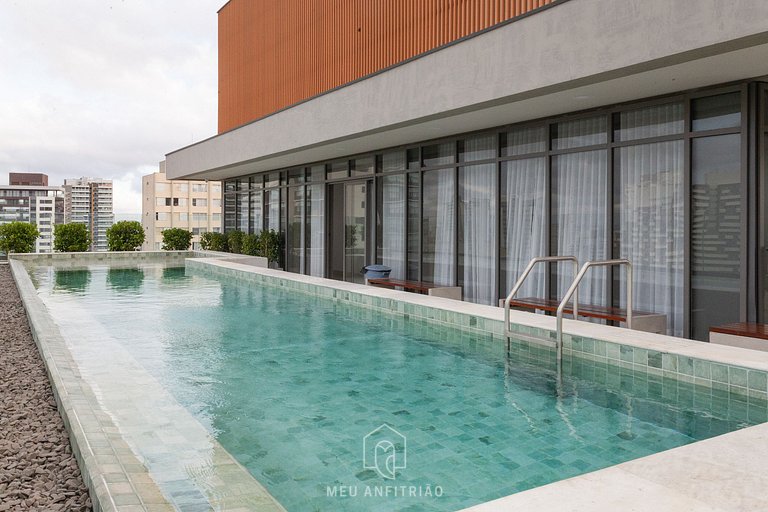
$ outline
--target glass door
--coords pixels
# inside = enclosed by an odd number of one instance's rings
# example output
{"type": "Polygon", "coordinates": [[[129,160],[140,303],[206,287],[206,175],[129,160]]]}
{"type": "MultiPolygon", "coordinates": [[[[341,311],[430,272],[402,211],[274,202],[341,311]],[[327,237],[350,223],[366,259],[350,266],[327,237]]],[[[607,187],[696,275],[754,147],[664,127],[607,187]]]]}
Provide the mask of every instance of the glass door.
{"type": "Polygon", "coordinates": [[[362,267],[369,263],[368,259],[368,212],[371,190],[370,181],[333,184],[328,186],[329,206],[328,255],[328,276],[333,279],[364,284],[364,278],[360,271],[362,267]]]}

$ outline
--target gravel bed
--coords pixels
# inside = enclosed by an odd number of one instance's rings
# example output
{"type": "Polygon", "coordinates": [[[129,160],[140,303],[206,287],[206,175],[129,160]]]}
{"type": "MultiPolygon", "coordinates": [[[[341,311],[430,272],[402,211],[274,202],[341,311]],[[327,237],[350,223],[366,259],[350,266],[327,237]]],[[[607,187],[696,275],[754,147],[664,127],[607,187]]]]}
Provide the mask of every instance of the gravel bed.
{"type": "Polygon", "coordinates": [[[91,501],[70,446],[69,438],[57,409],[45,368],[32,337],[25,312],[7,264],[0,264],[0,512],[23,510],[68,511],[92,511],[91,501]]]}

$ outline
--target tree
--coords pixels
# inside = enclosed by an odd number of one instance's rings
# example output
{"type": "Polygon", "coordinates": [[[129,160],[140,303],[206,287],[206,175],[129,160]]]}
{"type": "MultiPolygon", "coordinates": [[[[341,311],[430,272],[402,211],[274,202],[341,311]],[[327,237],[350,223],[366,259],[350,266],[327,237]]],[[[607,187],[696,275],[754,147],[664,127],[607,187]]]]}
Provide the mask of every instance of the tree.
{"type": "Polygon", "coordinates": [[[31,223],[15,221],[4,225],[0,225],[0,251],[7,253],[27,253],[34,252],[35,241],[40,236],[37,227],[31,223]]]}
{"type": "Polygon", "coordinates": [[[179,251],[189,250],[191,244],[191,240],[193,235],[192,232],[181,228],[171,228],[162,230],[163,244],[161,249],[168,251],[174,250],[179,251]]]}
{"type": "Polygon", "coordinates": [[[234,230],[226,233],[227,247],[229,252],[236,254],[242,254],[243,243],[245,235],[243,231],[238,230],[234,230]]]}
{"type": "Polygon", "coordinates": [[[54,251],[63,252],[84,252],[88,251],[91,243],[91,236],[86,224],[72,223],[55,225],[54,230],[54,243],[53,247],[54,251]]]}
{"type": "Polygon", "coordinates": [[[108,247],[110,251],[135,251],[143,244],[145,237],[143,229],[140,223],[136,221],[120,221],[111,226],[106,232],[108,247]]]}

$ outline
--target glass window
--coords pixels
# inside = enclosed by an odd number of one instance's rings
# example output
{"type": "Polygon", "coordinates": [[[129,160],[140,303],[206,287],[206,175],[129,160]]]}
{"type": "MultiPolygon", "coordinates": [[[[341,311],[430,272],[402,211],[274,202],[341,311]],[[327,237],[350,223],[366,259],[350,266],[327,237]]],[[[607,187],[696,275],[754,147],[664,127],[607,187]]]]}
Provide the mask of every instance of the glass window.
{"type": "Polygon", "coordinates": [[[423,147],[422,150],[423,167],[429,167],[447,164],[451,164],[455,162],[455,142],[447,142],[423,147]]]}
{"type": "Polygon", "coordinates": [[[225,182],[225,192],[232,192],[236,191],[237,180],[229,180],[225,182]]]}
{"type": "Polygon", "coordinates": [[[188,183],[179,183],[177,184],[176,185],[176,190],[180,193],[184,193],[184,194],[188,193],[189,187],[188,183]]]}
{"type": "Polygon", "coordinates": [[[458,267],[459,285],[463,287],[464,300],[484,304],[492,304],[496,295],[496,265],[495,258],[497,243],[496,217],[497,213],[497,181],[496,164],[483,164],[459,168],[458,188],[459,199],[458,208],[459,221],[458,240],[458,267]]]}
{"type": "Polygon", "coordinates": [[[387,152],[382,155],[382,171],[386,173],[389,172],[394,172],[406,170],[407,161],[406,163],[406,152],[401,150],[402,151],[395,151],[387,152]]]}
{"type": "MultiPolygon", "coordinates": [[[[212,199],[212,207],[216,208],[220,208],[221,206],[221,199],[212,199]]],[[[256,192],[255,194],[257,194],[256,192]]]]}
{"type": "MultiPolygon", "coordinates": [[[[237,195],[237,229],[246,233],[249,233],[249,198],[250,194],[246,193],[237,195]]],[[[193,213],[193,221],[199,221],[200,217],[199,216],[204,214],[193,213]]]]}
{"type": "Polygon", "coordinates": [[[424,281],[450,286],[454,286],[455,256],[456,252],[455,243],[455,182],[453,168],[427,172],[423,173],[423,197],[422,204],[423,208],[422,225],[422,277],[424,281]]]}
{"type": "Polygon", "coordinates": [[[158,197],[156,199],[156,206],[166,206],[166,202],[170,200],[168,199],[170,198],[158,197]]]}
{"type": "Polygon", "coordinates": [[[420,280],[420,262],[421,250],[420,243],[421,221],[421,208],[420,177],[419,173],[409,173],[407,176],[407,279],[414,280],[420,280]]]}
{"type": "Polygon", "coordinates": [[[378,262],[392,268],[391,277],[395,279],[405,279],[405,261],[406,181],[406,176],[402,174],[383,177],[379,179],[378,192],[379,196],[378,200],[379,210],[377,218],[379,231],[377,252],[378,256],[378,262]]]}
{"type": "Polygon", "coordinates": [[[192,187],[192,191],[195,192],[207,192],[207,184],[203,183],[204,184],[193,184],[192,187]]]}
{"type": "Polygon", "coordinates": [[[740,295],[741,229],[742,202],[741,185],[741,140],[738,134],[721,136],[697,138],[693,140],[692,150],[691,207],[691,314],[692,339],[708,341],[709,327],[740,321],[739,299],[740,295]]]}
{"type": "Polygon", "coordinates": [[[304,273],[304,253],[305,221],[304,217],[305,203],[304,191],[306,187],[300,186],[288,187],[288,196],[287,200],[288,214],[288,221],[286,243],[287,254],[286,265],[286,270],[290,272],[300,273],[304,273]]]}
{"type": "Polygon", "coordinates": [[[221,194],[221,185],[219,184],[213,184],[212,187],[212,194],[217,195],[217,194],[221,194]]]}
{"type": "Polygon", "coordinates": [[[710,130],[714,129],[739,127],[741,123],[741,95],[737,92],[696,99],[692,101],[692,130],[697,131],[710,130]]]}
{"type": "Polygon", "coordinates": [[[409,170],[416,170],[420,169],[420,152],[419,148],[412,148],[407,150],[406,159],[407,157],[407,166],[409,170]]]}
{"type": "MultiPolygon", "coordinates": [[[[207,207],[207,203],[208,203],[207,199],[203,198],[193,198],[192,201],[192,206],[199,207],[207,207]]],[[[186,199],[185,202],[186,204],[186,199]]]]}
{"type": "Polygon", "coordinates": [[[184,212],[178,214],[179,218],[179,221],[184,222],[188,222],[189,218],[188,217],[188,213],[184,212]]]}
{"type": "MultiPolygon", "coordinates": [[[[601,150],[560,155],[552,158],[552,193],[551,246],[557,255],[571,255],[576,257],[581,265],[586,261],[606,259],[608,251],[607,242],[607,151],[601,150]]],[[[606,270],[602,268],[590,270],[590,277],[586,277],[579,288],[579,302],[607,306],[606,270]]],[[[573,279],[572,270],[564,265],[553,265],[554,277],[553,281],[554,295],[559,299],[565,294],[573,279]]]]}
{"type": "Polygon", "coordinates": [[[294,184],[303,183],[305,179],[304,174],[304,167],[299,169],[292,169],[288,171],[288,179],[290,184],[294,184]]]}
{"type": "Polygon", "coordinates": [[[552,150],[558,150],[575,148],[607,143],[608,139],[607,132],[607,120],[606,116],[602,115],[596,117],[584,118],[557,123],[552,126],[552,150]]]}
{"type": "Polygon", "coordinates": [[[331,163],[327,165],[327,179],[331,180],[334,179],[339,179],[348,177],[349,173],[349,162],[346,160],[331,163]]]}
{"type": "Polygon", "coordinates": [[[263,229],[263,195],[260,191],[251,193],[251,226],[254,234],[259,234],[263,229]]]}
{"type": "Polygon", "coordinates": [[[265,179],[264,186],[265,188],[276,187],[280,185],[280,172],[272,172],[274,173],[264,174],[264,181],[265,179]]]}
{"type": "MultiPolygon", "coordinates": [[[[500,296],[505,298],[532,258],[547,255],[546,176],[546,159],[542,157],[502,162],[501,170],[501,189],[500,222],[501,245],[500,250],[501,288],[500,296]]],[[[534,268],[519,293],[519,297],[546,297],[545,282],[545,268],[543,264],[534,268]]]]}
{"type": "Polygon", "coordinates": [[[684,131],[684,106],[682,102],[677,102],[618,113],[618,125],[614,131],[615,141],[623,141],[680,134],[684,131]]]}
{"type": "Polygon", "coordinates": [[[156,212],[156,220],[159,221],[165,221],[169,220],[169,214],[164,212],[156,212]]]}
{"type": "Polygon", "coordinates": [[[212,213],[211,216],[211,220],[220,222],[221,220],[221,214],[219,213],[212,213]]]}
{"type": "MultiPolygon", "coordinates": [[[[207,214],[205,213],[194,213],[193,212],[192,217],[193,222],[207,222],[207,214]]],[[[242,225],[241,224],[241,229],[245,232],[247,232],[247,226],[245,226],[246,229],[242,229],[242,225]]],[[[245,204],[247,205],[247,201],[245,204]]],[[[247,215],[246,218],[247,220],[247,215]]]]}
{"type": "Polygon", "coordinates": [[[483,135],[470,137],[464,140],[459,140],[459,162],[468,162],[480,160],[492,159],[497,157],[497,136],[494,134],[487,134],[483,135]]]}
{"type": "Polygon", "coordinates": [[[325,260],[324,256],[325,250],[325,186],[321,184],[316,185],[311,185],[306,187],[307,199],[307,206],[306,219],[308,236],[306,237],[307,247],[308,274],[318,277],[323,277],[325,273],[325,260]]]}
{"type": "Polygon", "coordinates": [[[307,171],[307,181],[314,182],[322,182],[325,178],[325,165],[316,165],[311,167],[307,171]]]}
{"type": "Polygon", "coordinates": [[[281,225],[280,220],[280,189],[270,190],[265,192],[265,202],[266,206],[265,211],[265,220],[264,218],[265,229],[272,230],[280,232],[281,225]]]}
{"type": "Polygon", "coordinates": [[[516,156],[544,152],[547,148],[546,126],[537,126],[535,127],[527,127],[517,128],[501,134],[501,156],[516,156]]]}
{"type": "Polygon", "coordinates": [[[250,186],[252,190],[262,190],[264,187],[264,180],[266,175],[261,174],[250,177],[250,186]]]}
{"type": "MultiPolygon", "coordinates": [[[[679,140],[618,148],[615,154],[614,195],[614,254],[632,261],[634,274],[633,303],[637,310],[667,314],[668,335],[683,336],[684,260],[684,190],[683,186],[684,166],[684,142],[679,140]]],[[[625,308],[626,274],[622,270],[613,273],[618,277],[618,289],[613,299],[625,308]]]]}
{"type": "Polygon", "coordinates": [[[155,191],[156,195],[166,195],[170,194],[170,185],[167,183],[156,183],[155,186],[155,191]]]}
{"type": "Polygon", "coordinates": [[[351,165],[351,176],[361,176],[370,175],[375,172],[375,157],[371,156],[369,157],[359,158],[352,160],[351,165]]]}

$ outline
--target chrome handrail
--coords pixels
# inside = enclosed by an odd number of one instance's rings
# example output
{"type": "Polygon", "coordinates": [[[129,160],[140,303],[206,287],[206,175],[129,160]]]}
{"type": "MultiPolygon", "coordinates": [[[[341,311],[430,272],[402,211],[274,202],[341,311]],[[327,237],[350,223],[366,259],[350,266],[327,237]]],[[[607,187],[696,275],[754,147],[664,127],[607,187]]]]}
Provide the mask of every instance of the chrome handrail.
{"type": "MultiPolygon", "coordinates": [[[[537,263],[548,262],[573,261],[573,272],[575,277],[578,273],[579,265],[576,256],[549,256],[547,257],[536,257],[531,260],[524,271],[518,279],[504,302],[504,327],[505,335],[508,339],[511,333],[510,326],[510,303],[522,286],[524,282],[537,263]]],[[[573,308],[574,316],[577,312],[577,302],[578,292],[575,293],[573,308]]]]}
{"type": "MultiPolygon", "coordinates": [[[[627,295],[626,306],[627,310],[626,321],[627,328],[632,329],[633,304],[632,300],[633,282],[632,263],[627,259],[612,259],[614,260],[589,261],[584,264],[562,300],[557,310],[557,334],[556,345],[558,366],[562,359],[562,327],[563,313],[566,305],[571,296],[577,294],[577,290],[580,283],[587,272],[590,268],[600,266],[616,266],[627,265],[627,284],[626,289],[627,295]]],[[[574,307],[574,319],[576,316],[576,311],[574,307]]]]}

